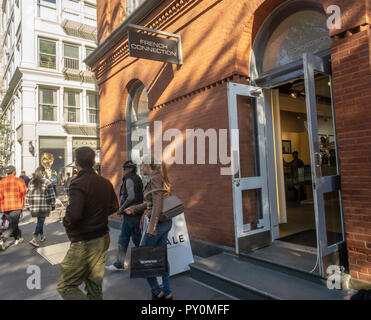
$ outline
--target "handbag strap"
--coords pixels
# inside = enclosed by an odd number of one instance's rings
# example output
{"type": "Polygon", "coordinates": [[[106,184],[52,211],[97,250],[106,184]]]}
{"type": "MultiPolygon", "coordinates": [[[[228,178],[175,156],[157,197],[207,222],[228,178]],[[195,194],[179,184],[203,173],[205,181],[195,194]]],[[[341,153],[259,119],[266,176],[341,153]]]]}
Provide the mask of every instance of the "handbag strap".
{"type": "MultiPolygon", "coordinates": [[[[151,190],[148,192],[144,194],[144,198],[145,198],[150,194],[154,192],[162,191],[164,192],[168,192],[168,190],[159,188],[157,188],[152,190],[151,190]]],[[[171,193],[170,191],[169,194],[171,193]]]]}

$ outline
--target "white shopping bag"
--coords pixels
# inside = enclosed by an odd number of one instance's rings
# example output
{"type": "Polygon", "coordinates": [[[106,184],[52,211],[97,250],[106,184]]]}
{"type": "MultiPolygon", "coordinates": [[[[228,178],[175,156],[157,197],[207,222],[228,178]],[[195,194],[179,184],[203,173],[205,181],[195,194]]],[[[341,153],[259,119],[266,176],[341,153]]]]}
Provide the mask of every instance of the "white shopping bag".
{"type": "Polygon", "coordinates": [[[190,241],[186,224],[185,217],[184,213],[183,213],[173,218],[173,224],[168,236],[168,258],[170,266],[170,276],[178,274],[190,270],[189,265],[194,262],[190,241]]]}
{"type": "MultiPolygon", "coordinates": [[[[191,248],[190,241],[186,224],[184,213],[172,218],[172,227],[168,235],[168,241],[167,245],[168,253],[168,259],[170,267],[170,276],[185,272],[189,270],[189,265],[194,262],[193,256],[191,248]]],[[[149,222],[147,216],[144,220],[143,231],[142,240],[143,238],[149,222]]]]}

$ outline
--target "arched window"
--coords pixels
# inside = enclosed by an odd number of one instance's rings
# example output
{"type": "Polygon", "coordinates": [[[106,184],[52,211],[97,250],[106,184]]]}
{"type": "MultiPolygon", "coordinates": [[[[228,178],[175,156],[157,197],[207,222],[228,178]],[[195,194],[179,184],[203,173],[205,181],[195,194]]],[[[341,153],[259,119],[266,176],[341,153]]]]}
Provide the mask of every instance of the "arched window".
{"type": "Polygon", "coordinates": [[[331,40],[327,26],[327,19],[324,10],[319,4],[308,1],[292,1],[281,6],[265,21],[258,34],[254,43],[254,47],[252,61],[252,66],[253,76],[261,75],[298,60],[302,59],[304,53],[311,53],[315,54],[329,49],[331,44],[331,40]]]}
{"type": "Polygon", "coordinates": [[[150,154],[149,122],[148,117],[149,112],[148,105],[148,99],[147,92],[143,84],[139,81],[136,81],[129,92],[126,117],[127,125],[127,157],[137,163],[140,163],[142,158],[150,154]]]}

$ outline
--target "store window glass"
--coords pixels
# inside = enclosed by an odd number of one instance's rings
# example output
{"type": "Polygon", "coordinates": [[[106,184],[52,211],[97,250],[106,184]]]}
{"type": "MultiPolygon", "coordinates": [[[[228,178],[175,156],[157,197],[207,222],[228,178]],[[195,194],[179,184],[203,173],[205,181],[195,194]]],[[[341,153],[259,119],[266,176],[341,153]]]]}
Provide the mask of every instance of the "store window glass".
{"type": "Polygon", "coordinates": [[[57,91],[56,89],[44,88],[39,88],[39,119],[43,121],[57,121],[57,109],[58,111],[57,104],[57,91]]]}
{"type": "Polygon", "coordinates": [[[66,90],[64,92],[64,121],[67,122],[80,122],[80,93],[78,92],[66,90]]]}
{"type": "Polygon", "coordinates": [[[148,97],[147,92],[144,86],[141,82],[138,82],[133,85],[131,92],[130,90],[127,112],[127,132],[128,158],[137,163],[141,163],[142,159],[150,154],[150,148],[149,125],[148,116],[149,112],[148,105],[148,97]]]}
{"type": "Polygon", "coordinates": [[[294,61],[302,59],[303,54],[307,52],[316,53],[330,48],[331,40],[327,26],[326,16],[319,11],[307,9],[309,10],[302,10],[292,14],[281,22],[270,36],[266,45],[262,67],[262,71],[266,72],[294,61]]]}
{"type": "Polygon", "coordinates": [[[39,137],[39,159],[40,165],[44,167],[46,170],[47,177],[50,179],[53,174],[55,174],[59,183],[62,180],[64,176],[66,161],[66,138],[44,137],[39,137]]]}

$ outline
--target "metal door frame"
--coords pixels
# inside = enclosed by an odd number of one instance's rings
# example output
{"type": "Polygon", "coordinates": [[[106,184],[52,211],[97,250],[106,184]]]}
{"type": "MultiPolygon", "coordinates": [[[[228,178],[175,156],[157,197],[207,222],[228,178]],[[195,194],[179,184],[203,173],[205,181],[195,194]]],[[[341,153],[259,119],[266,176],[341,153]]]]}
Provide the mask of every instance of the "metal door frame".
{"type": "Polygon", "coordinates": [[[229,82],[227,85],[228,95],[228,107],[230,131],[231,160],[233,195],[234,226],[235,230],[236,253],[239,254],[240,249],[239,242],[240,239],[265,232],[271,231],[270,218],[270,207],[269,202],[267,169],[266,154],[266,132],[265,103],[264,95],[262,89],[257,87],[229,82]],[[239,145],[238,122],[237,96],[244,96],[256,100],[256,114],[259,156],[260,176],[247,178],[241,176],[239,145]],[[260,227],[256,230],[251,230],[245,229],[249,226],[243,224],[243,215],[242,192],[246,190],[256,190],[261,189],[261,207],[263,218],[259,220],[260,227]]]}
{"type": "Polygon", "coordinates": [[[337,176],[328,176],[322,177],[321,173],[320,156],[320,148],[318,130],[317,105],[315,87],[315,73],[319,73],[328,75],[331,82],[331,65],[329,61],[313,54],[307,53],[303,55],[303,66],[306,96],[306,104],[308,123],[308,127],[311,161],[311,165],[313,188],[313,193],[317,233],[317,244],[319,267],[320,274],[324,277],[326,272],[324,259],[329,256],[343,249],[345,242],[345,230],[340,181],[340,171],[337,141],[335,117],[333,101],[332,86],[331,89],[333,124],[335,139],[335,143],[337,167],[337,176]],[[340,210],[342,231],[343,240],[330,246],[328,245],[326,221],[324,197],[323,196],[325,193],[339,191],[340,210]]]}

